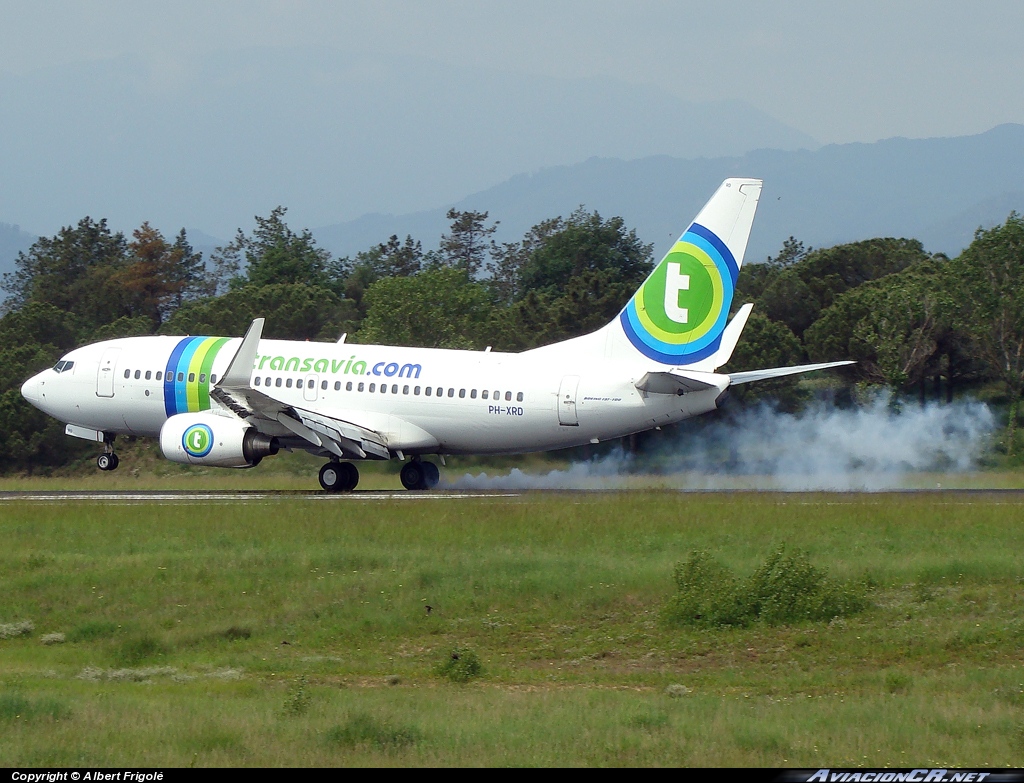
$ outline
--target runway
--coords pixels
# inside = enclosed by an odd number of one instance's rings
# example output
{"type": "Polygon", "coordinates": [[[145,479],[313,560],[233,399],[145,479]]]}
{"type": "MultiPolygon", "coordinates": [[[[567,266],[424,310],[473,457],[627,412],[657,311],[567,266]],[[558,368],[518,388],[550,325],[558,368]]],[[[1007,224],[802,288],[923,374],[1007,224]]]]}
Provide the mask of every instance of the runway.
{"type": "Polygon", "coordinates": [[[218,491],[198,492],[185,490],[175,491],[113,491],[0,491],[0,503],[27,502],[46,503],[93,502],[124,505],[141,504],[188,504],[264,502],[294,498],[325,502],[415,500],[456,500],[474,498],[514,498],[522,495],[517,492],[505,492],[501,493],[441,491],[429,492],[395,491],[360,491],[344,493],[328,493],[321,491],[285,490],[276,491],[218,491]]]}

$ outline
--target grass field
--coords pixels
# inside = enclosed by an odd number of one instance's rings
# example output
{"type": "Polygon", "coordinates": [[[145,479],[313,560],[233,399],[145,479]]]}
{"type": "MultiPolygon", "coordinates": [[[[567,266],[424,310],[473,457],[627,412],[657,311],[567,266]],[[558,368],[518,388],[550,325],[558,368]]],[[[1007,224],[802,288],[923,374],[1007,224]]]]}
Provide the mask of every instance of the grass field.
{"type": "Polygon", "coordinates": [[[169,504],[3,502],[0,510],[0,759],[5,765],[485,765],[1024,766],[1024,497],[995,494],[685,494],[648,492],[540,493],[511,497],[330,499],[289,496],[246,502],[194,498],[169,504]],[[738,628],[674,627],[663,616],[674,591],[672,568],[694,550],[706,550],[741,575],[752,571],[780,544],[801,548],[833,577],[867,585],[868,610],[838,621],[738,628]],[[459,683],[439,673],[454,650],[481,663],[480,675],[459,683]]]}

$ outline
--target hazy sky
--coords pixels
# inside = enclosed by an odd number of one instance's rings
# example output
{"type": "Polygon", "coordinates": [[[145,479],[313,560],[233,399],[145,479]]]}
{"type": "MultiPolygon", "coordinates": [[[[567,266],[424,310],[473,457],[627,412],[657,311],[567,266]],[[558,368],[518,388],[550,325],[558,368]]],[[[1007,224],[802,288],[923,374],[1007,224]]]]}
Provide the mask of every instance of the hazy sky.
{"type": "Polygon", "coordinates": [[[150,58],[170,85],[188,71],[191,56],[201,53],[259,45],[324,46],[353,51],[427,56],[448,64],[571,78],[594,76],[659,87],[689,101],[738,98],[825,142],[872,141],[896,135],[916,137],[977,133],[1002,122],[1024,122],[1024,3],[1013,0],[977,0],[782,2],[739,0],[721,3],[675,1],[527,0],[501,4],[468,0],[429,2],[296,0],[192,1],[107,0],[98,2],[0,0],[0,71],[18,74],[55,65],[133,53],[150,58]]]}

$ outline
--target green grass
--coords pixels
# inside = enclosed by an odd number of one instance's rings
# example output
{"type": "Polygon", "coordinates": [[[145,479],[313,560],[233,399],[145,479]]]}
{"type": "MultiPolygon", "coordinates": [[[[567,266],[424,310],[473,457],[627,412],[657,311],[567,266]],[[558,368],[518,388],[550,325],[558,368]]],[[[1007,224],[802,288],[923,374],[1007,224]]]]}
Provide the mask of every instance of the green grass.
{"type": "Polygon", "coordinates": [[[535,765],[1024,766],[1024,587],[1024,499],[1002,495],[858,495],[684,494],[649,491],[410,500],[274,497],[254,503],[209,500],[131,505],[4,503],[0,508],[0,623],[32,622],[33,632],[0,640],[0,712],[4,757],[10,765],[535,765]],[[673,569],[695,551],[706,551],[739,579],[749,578],[781,544],[805,552],[809,562],[839,581],[866,585],[867,609],[829,622],[680,627],[664,620],[676,590],[673,569]],[[444,675],[453,650],[471,651],[481,664],[473,677],[444,675]],[[64,632],[65,643],[43,645],[42,635],[64,632]]]}

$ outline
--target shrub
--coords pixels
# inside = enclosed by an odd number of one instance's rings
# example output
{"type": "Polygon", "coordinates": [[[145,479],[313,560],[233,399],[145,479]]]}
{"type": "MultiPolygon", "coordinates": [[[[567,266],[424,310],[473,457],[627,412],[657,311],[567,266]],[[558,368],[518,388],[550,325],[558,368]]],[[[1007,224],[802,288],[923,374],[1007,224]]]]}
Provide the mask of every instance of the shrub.
{"type": "Polygon", "coordinates": [[[0,639],[9,639],[31,634],[34,629],[34,624],[28,620],[10,623],[0,623],[0,639]]]}
{"type": "Polygon", "coordinates": [[[441,664],[438,669],[438,674],[455,682],[464,683],[480,675],[482,671],[482,667],[478,657],[473,650],[455,648],[441,664]]]}
{"type": "Polygon", "coordinates": [[[125,667],[132,667],[151,659],[166,654],[166,648],[159,640],[147,634],[126,639],[114,650],[114,658],[119,665],[125,667]]]}
{"type": "Polygon", "coordinates": [[[674,576],[677,592],[666,608],[666,618],[672,623],[686,625],[745,626],[759,620],[775,625],[809,621],[825,621],[854,614],[864,609],[867,604],[864,589],[838,582],[828,577],[824,570],[814,567],[805,553],[797,551],[791,553],[780,547],[747,579],[739,579],[705,552],[693,552],[688,559],[675,567],[674,576]]]}
{"type": "Polygon", "coordinates": [[[93,641],[99,639],[106,639],[112,637],[117,633],[118,627],[116,623],[104,621],[89,621],[78,626],[69,633],[68,640],[73,643],[93,641]]]}
{"type": "Polygon", "coordinates": [[[294,686],[290,691],[284,706],[284,713],[289,716],[295,717],[303,715],[308,711],[310,703],[310,698],[306,689],[307,681],[305,676],[301,676],[295,680],[294,686]]]}
{"type": "Polygon", "coordinates": [[[332,743],[347,746],[369,745],[382,750],[390,750],[404,747],[414,744],[422,738],[420,730],[414,726],[396,726],[365,713],[357,713],[349,718],[345,723],[329,730],[326,736],[327,740],[332,743]]]}

